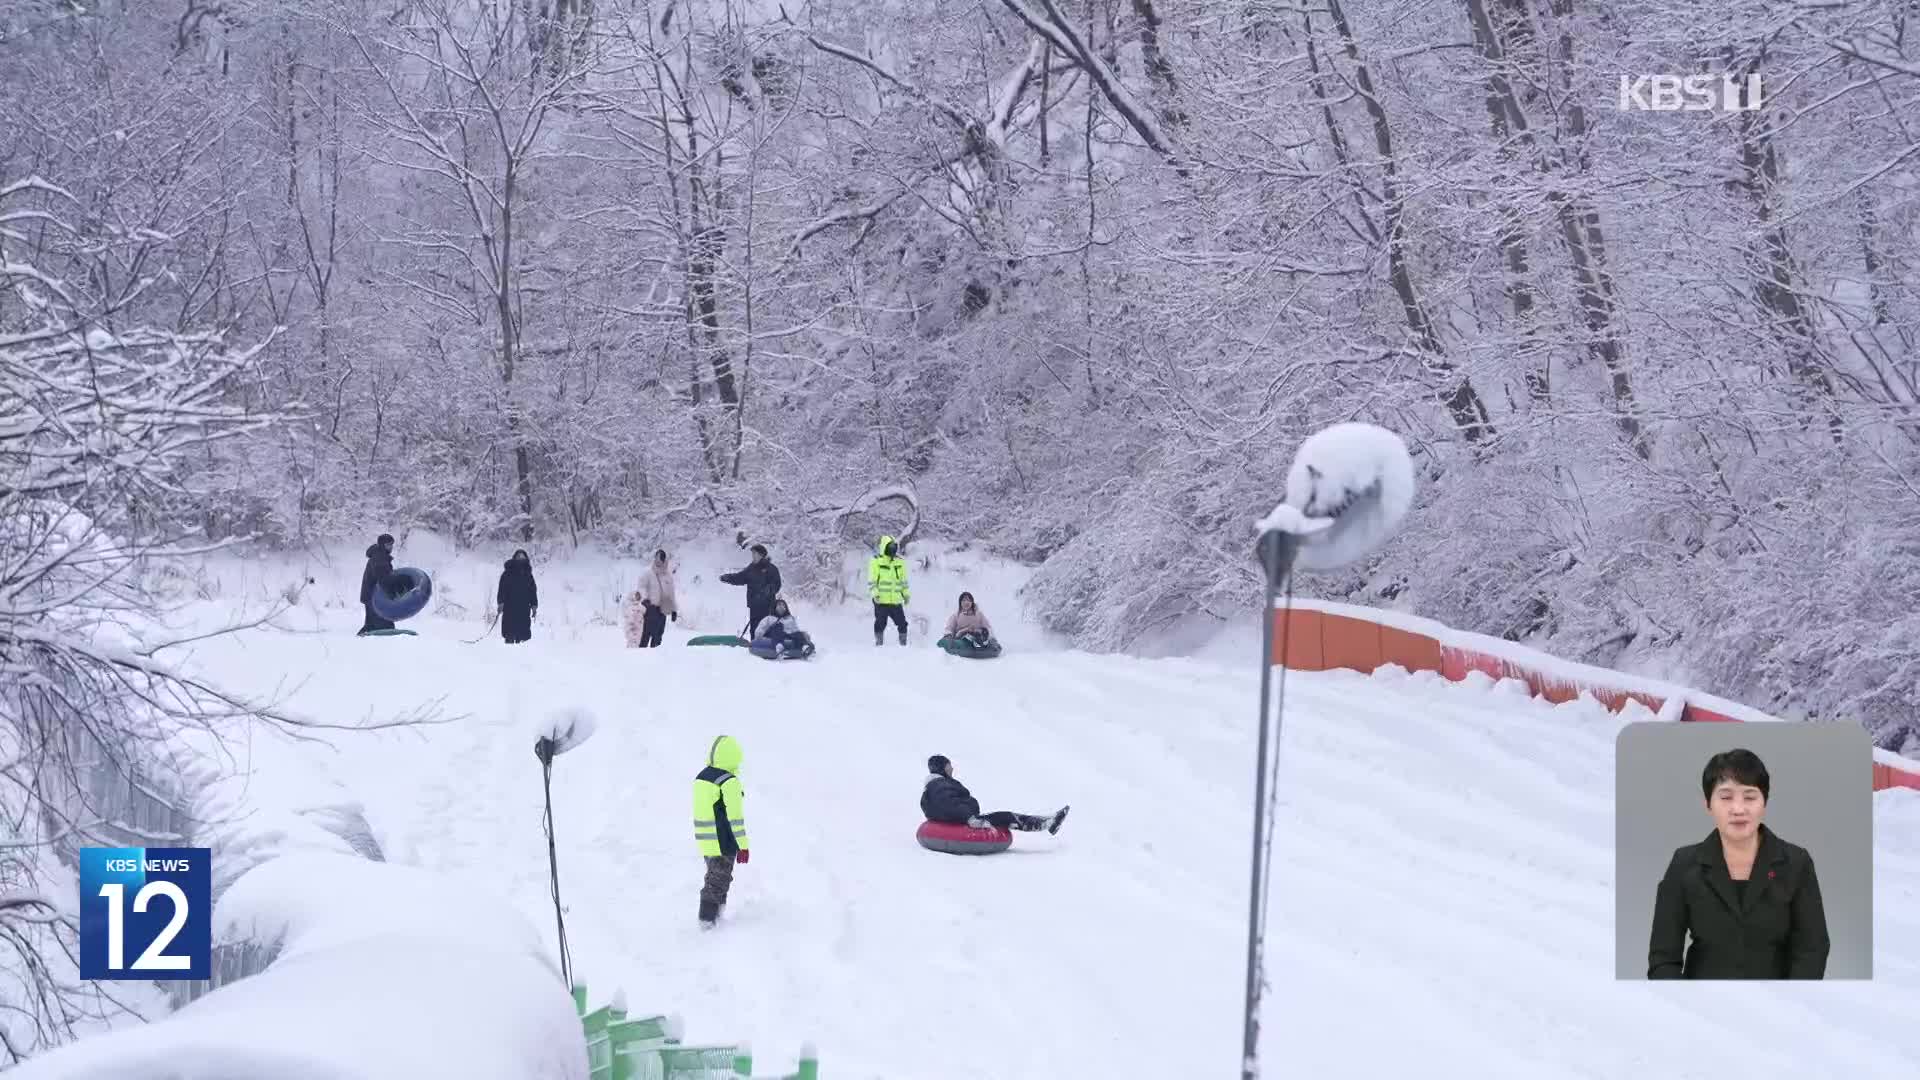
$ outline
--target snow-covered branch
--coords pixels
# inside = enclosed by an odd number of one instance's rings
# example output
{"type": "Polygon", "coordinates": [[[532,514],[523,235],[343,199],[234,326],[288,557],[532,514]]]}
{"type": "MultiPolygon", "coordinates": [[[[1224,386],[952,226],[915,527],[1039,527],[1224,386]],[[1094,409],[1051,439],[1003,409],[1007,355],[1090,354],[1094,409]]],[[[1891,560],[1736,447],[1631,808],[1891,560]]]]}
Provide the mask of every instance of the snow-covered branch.
{"type": "MultiPolygon", "coordinates": [[[[190,204],[143,222],[102,214],[58,185],[37,181],[0,184],[0,212],[62,241],[36,245],[0,237],[0,372],[0,761],[0,812],[20,830],[0,852],[0,880],[36,883],[50,854],[113,839],[101,831],[112,819],[93,803],[101,769],[132,779],[182,730],[209,728],[227,718],[276,718],[271,707],[239,700],[206,680],[154,657],[130,628],[154,617],[150,570],[184,549],[173,517],[222,443],[267,431],[296,415],[292,404],[262,406],[258,394],[262,357],[277,331],[240,346],[228,326],[183,324],[179,314],[194,285],[180,240],[198,209],[190,204]],[[93,757],[75,757],[76,739],[99,751],[93,757]]],[[[61,1037],[70,1023],[92,1010],[60,971],[73,929],[29,891],[0,900],[0,932],[27,962],[0,966],[0,1004],[31,1020],[31,1044],[61,1037]]]]}
{"type": "Polygon", "coordinates": [[[1095,83],[1109,103],[1150,149],[1168,161],[1182,177],[1188,175],[1190,167],[1181,157],[1153,114],[1126,87],[1113,67],[1093,51],[1089,43],[1060,9],[1055,0],[1040,0],[1045,13],[1035,10],[1027,0],[1002,0],[1003,4],[1034,32],[1080,66],[1095,83]]]}

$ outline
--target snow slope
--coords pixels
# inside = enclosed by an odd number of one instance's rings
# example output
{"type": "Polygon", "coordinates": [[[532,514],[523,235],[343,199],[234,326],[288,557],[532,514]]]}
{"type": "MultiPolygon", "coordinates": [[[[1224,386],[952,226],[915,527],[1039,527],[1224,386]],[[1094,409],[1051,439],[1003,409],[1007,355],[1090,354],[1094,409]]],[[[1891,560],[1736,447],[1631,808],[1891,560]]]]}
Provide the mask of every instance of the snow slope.
{"type": "MultiPolygon", "coordinates": [[[[1050,650],[1013,620],[1009,580],[975,590],[1017,649],[991,663],[948,658],[927,646],[873,648],[863,610],[801,610],[823,651],[810,663],[767,663],[734,649],[681,646],[739,605],[738,591],[681,576],[693,612],[658,651],[624,650],[617,626],[596,616],[596,581],[623,579],[623,566],[543,568],[543,613],[531,645],[460,644],[480,631],[477,615],[413,620],[421,638],[354,639],[358,606],[308,598],[281,626],[194,644],[192,664],[331,722],[351,724],[432,703],[444,724],[339,738],[332,749],[259,737],[250,744],[248,796],[268,821],[301,809],[273,801],[332,797],[334,781],[353,791],[388,858],[448,874],[455,893],[502,894],[542,936],[552,927],[533,730],[555,708],[584,707],[599,721],[592,739],[554,765],[561,876],[575,969],[600,1001],[620,986],[635,1010],[680,1012],[691,1040],[748,1040],[764,1072],[790,1066],[802,1042],[814,1040],[832,1077],[930,1080],[1234,1075],[1237,1067],[1257,668],[1186,660],[1141,661],[1050,650]],[[689,785],[713,736],[741,739],[755,859],[740,870],[724,927],[704,935],[694,921],[701,868],[690,836],[689,785]],[[1075,810],[1058,838],[1021,836],[1010,854],[981,859],[926,853],[912,840],[925,757],[943,752],[989,809],[1075,810]]],[[[1264,1050],[1275,1074],[1296,1076],[1705,1077],[1737,1072],[1909,1078],[1920,1065],[1920,791],[1876,796],[1875,982],[1810,985],[1660,985],[1612,980],[1612,740],[1643,709],[1616,717],[1590,701],[1553,706],[1477,676],[1464,685],[1396,670],[1289,675],[1264,1050]]],[[[485,566],[447,573],[487,585],[485,566]]]]}
{"type": "MultiPolygon", "coordinates": [[[[388,857],[450,874],[463,890],[501,892],[542,932],[549,926],[539,771],[530,733],[546,710],[580,705],[599,718],[594,739],[555,763],[555,808],[572,956],[597,998],[621,986],[636,1009],[681,1012],[691,1038],[751,1041],[765,1070],[786,1065],[810,1038],[835,1078],[1230,1076],[1237,1066],[1256,669],[1188,661],[1144,661],[1022,649],[990,663],[951,659],[928,647],[874,649],[858,608],[807,617],[823,652],[811,663],[769,664],[732,649],[683,648],[684,626],[658,651],[625,651],[613,624],[538,625],[531,645],[460,644],[478,625],[423,617],[418,639],[356,640],[357,608],[311,612],[323,633],[262,630],[196,644],[193,662],[247,689],[289,692],[291,705],[343,723],[436,701],[449,723],[340,740],[333,751],[257,742],[253,790],[270,800],[275,777],[327,771],[357,793],[388,857]],[[713,736],[741,738],[755,860],[740,870],[724,928],[702,935],[693,920],[701,869],[689,834],[688,787],[713,736]],[[925,757],[944,752],[989,808],[1075,811],[1059,838],[1022,836],[1008,855],[970,860],[924,852],[912,840],[925,757]]],[[[1481,1077],[1710,1077],[1741,1070],[1860,1077],[1913,1076],[1920,1059],[1911,1027],[1920,998],[1920,792],[1877,796],[1876,979],[1872,984],[1694,986],[1612,981],[1612,739],[1625,721],[1588,701],[1555,707],[1481,679],[1459,685],[1393,671],[1371,677],[1340,671],[1289,676],[1265,1053],[1285,1075],[1374,1077],[1399,1071],[1481,1077]]],[[[735,591],[682,585],[698,607],[731,608],[735,591]]]]}

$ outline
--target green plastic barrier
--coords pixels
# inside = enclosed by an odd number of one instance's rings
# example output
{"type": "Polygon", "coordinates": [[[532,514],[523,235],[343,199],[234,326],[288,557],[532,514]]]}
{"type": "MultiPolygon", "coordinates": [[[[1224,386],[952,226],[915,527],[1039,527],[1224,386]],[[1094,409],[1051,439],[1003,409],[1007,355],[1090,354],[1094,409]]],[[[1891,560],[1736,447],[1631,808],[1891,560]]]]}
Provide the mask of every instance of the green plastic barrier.
{"type": "MultiPolygon", "coordinates": [[[[588,1011],[586,986],[576,983],[572,992],[587,1043],[591,1080],[752,1080],[752,1057],[749,1047],[736,1045],[683,1046],[679,1020],[666,1014],[630,1019],[623,1008],[611,1004],[588,1011]]],[[[804,1046],[796,1072],[763,1080],[819,1080],[818,1056],[811,1046],[804,1046]]]]}

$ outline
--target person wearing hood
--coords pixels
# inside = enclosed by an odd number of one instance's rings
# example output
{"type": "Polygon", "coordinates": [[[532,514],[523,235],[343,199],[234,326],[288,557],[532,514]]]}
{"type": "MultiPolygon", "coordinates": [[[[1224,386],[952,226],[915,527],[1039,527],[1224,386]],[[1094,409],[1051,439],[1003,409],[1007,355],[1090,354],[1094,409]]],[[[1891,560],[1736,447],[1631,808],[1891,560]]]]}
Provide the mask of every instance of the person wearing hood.
{"type": "Polygon", "coordinates": [[[763,544],[756,543],[751,548],[753,558],[748,567],[738,571],[721,575],[719,580],[726,584],[745,587],[749,614],[745,632],[749,635],[771,611],[775,600],[781,590],[782,582],[779,570],[769,557],[768,550],[763,544]]]}
{"type": "Polygon", "coordinates": [[[497,588],[497,600],[502,636],[507,644],[523,643],[531,639],[531,624],[537,612],[538,601],[537,584],[531,568],[530,557],[524,549],[517,549],[504,565],[497,588]]]}
{"type": "Polygon", "coordinates": [[[897,627],[899,643],[904,646],[907,642],[908,627],[903,606],[910,600],[906,563],[898,556],[898,544],[893,536],[880,536],[878,543],[878,553],[869,563],[869,588],[874,610],[873,634],[876,647],[883,644],[886,625],[890,620],[897,627]]]}
{"type": "Polygon", "coordinates": [[[776,598],[771,612],[754,628],[753,638],[756,642],[764,640],[772,644],[774,653],[780,656],[805,649],[810,643],[810,638],[799,626],[797,619],[791,613],[785,598],[776,598]]]}
{"type": "Polygon", "coordinates": [[[936,754],[927,759],[929,774],[924,785],[919,807],[927,820],[976,828],[997,828],[1018,831],[1057,833],[1071,808],[1064,806],[1049,817],[1004,811],[982,813],[978,803],[963,784],[953,777],[953,765],[947,757],[936,754]]]}
{"type": "Polygon", "coordinates": [[[665,549],[657,549],[650,567],[641,575],[638,587],[632,595],[626,625],[628,647],[657,647],[661,645],[666,624],[670,619],[677,623],[678,616],[675,579],[665,549]]]}
{"type": "Polygon", "coordinates": [[[358,633],[364,635],[370,632],[395,629],[395,623],[379,616],[372,606],[373,591],[394,569],[393,547],[395,543],[393,535],[383,533],[378,536],[374,544],[369,546],[365,553],[367,561],[364,568],[360,590],[360,598],[364,611],[363,626],[358,633]]]}
{"type": "Polygon", "coordinates": [[[726,905],[736,865],[748,864],[750,848],[744,812],[744,791],[738,775],[744,758],[742,747],[731,735],[721,735],[712,742],[706,766],[697,774],[693,784],[694,835],[706,868],[699,900],[698,918],[703,929],[712,929],[726,905]]]}
{"type": "Polygon", "coordinates": [[[949,619],[944,630],[944,637],[965,639],[977,647],[988,644],[992,636],[991,624],[977,606],[972,593],[963,591],[959,596],[958,609],[949,619]]]}

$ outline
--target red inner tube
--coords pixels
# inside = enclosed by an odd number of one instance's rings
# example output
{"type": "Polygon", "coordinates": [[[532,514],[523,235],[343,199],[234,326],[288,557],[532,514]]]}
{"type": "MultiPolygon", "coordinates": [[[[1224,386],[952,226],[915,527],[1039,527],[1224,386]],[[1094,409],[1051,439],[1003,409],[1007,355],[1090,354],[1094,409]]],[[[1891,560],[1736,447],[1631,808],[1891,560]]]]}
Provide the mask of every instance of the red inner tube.
{"type": "Polygon", "coordinates": [[[928,821],[924,821],[916,832],[916,838],[922,846],[933,850],[958,854],[988,854],[1006,850],[1012,843],[1011,833],[1007,830],[995,828],[975,828],[965,825],[928,821]]]}

